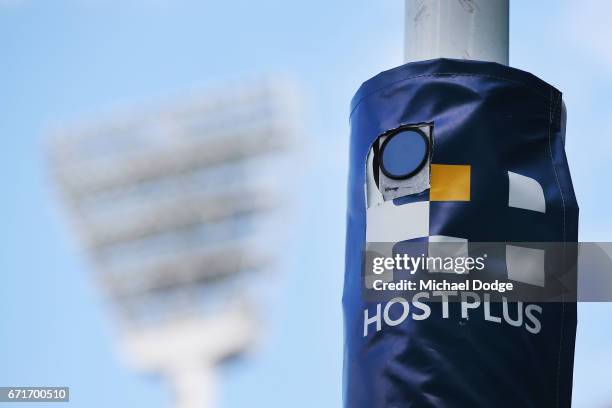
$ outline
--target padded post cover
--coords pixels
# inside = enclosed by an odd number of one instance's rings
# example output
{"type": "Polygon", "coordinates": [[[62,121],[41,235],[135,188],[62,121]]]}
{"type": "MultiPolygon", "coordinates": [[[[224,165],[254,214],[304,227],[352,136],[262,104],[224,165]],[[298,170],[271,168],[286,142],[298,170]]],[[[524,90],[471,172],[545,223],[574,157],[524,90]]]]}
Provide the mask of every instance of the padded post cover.
{"type": "MultiPolygon", "coordinates": [[[[353,98],[350,119],[351,128],[345,272],[343,301],[345,333],[344,374],[344,404],[345,408],[511,407],[570,407],[576,322],[576,302],[542,303],[530,310],[524,304],[494,305],[487,319],[484,304],[466,320],[452,304],[446,316],[440,302],[428,304],[428,309],[409,309],[418,316],[404,318],[402,308],[364,298],[364,244],[373,241],[415,241],[467,243],[472,242],[577,242],[578,210],[564,148],[564,124],[561,92],[532,74],[495,63],[440,59],[407,64],[382,73],[364,83],[353,98]],[[522,315],[522,323],[516,324],[517,312],[522,315]]],[[[509,245],[506,256],[518,266],[528,257],[543,259],[537,250],[509,245]]],[[[541,285],[544,279],[518,267],[508,268],[508,278],[532,285],[541,285]]]]}

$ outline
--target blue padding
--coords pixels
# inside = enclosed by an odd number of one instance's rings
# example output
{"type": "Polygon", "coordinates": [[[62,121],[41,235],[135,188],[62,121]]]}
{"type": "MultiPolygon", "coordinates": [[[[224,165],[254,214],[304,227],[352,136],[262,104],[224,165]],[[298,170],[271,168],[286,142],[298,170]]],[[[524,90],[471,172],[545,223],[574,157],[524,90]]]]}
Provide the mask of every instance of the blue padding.
{"type": "MultiPolygon", "coordinates": [[[[443,318],[440,303],[431,304],[431,316],[422,320],[408,319],[394,326],[383,324],[379,332],[374,324],[364,337],[364,316],[374,316],[381,305],[363,300],[363,250],[366,238],[366,195],[364,191],[367,159],[370,148],[380,136],[409,125],[432,124],[431,164],[470,165],[470,201],[436,201],[429,204],[429,234],[463,238],[473,242],[542,242],[577,241],[578,210],[564,149],[561,121],[561,92],[529,73],[494,63],[439,59],[404,65],[378,75],[363,84],[352,101],[348,191],[345,279],[343,301],[345,333],[344,374],[344,407],[352,408],[570,407],[571,399],[576,316],[576,303],[542,303],[541,332],[533,334],[520,327],[485,320],[482,307],[467,319],[462,319],[456,305],[450,305],[449,317],[443,318]],[[537,181],[542,187],[546,202],[546,213],[509,207],[509,171],[537,181]]],[[[395,142],[384,162],[393,172],[403,173],[414,167],[423,150],[416,140],[402,138],[395,142]]],[[[395,199],[393,205],[415,205],[429,197],[427,191],[417,196],[395,199]]],[[[401,318],[401,308],[395,307],[387,312],[390,319],[401,318]]],[[[501,304],[491,304],[490,314],[502,316],[501,304]]],[[[510,312],[515,318],[519,307],[513,303],[510,312]]]]}

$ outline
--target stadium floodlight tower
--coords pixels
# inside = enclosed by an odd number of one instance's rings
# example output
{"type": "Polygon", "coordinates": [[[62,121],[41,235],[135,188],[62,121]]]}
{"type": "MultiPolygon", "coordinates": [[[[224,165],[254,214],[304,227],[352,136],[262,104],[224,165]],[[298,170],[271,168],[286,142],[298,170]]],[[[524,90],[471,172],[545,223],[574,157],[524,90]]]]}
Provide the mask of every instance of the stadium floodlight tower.
{"type": "Polygon", "coordinates": [[[443,57],[448,58],[489,61],[507,65],[509,61],[509,0],[406,0],[405,49],[405,62],[426,60],[443,57]]]}
{"type": "Polygon", "coordinates": [[[122,349],[137,368],[162,375],[172,383],[178,408],[199,408],[215,406],[215,370],[219,362],[241,353],[252,343],[260,325],[254,316],[251,301],[268,288],[261,276],[278,262],[279,216],[284,213],[280,182],[296,133],[295,95],[290,85],[284,82],[265,80],[242,86],[225,87],[221,92],[189,94],[159,108],[150,107],[59,129],[50,144],[50,166],[73,223],[93,264],[101,287],[119,317],[122,349]]]}

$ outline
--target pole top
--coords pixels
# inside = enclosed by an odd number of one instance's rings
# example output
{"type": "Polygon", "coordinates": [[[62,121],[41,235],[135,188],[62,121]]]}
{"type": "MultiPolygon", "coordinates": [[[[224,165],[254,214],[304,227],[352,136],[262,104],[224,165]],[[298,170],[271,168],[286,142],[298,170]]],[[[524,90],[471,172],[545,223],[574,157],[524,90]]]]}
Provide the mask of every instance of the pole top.
{"type": "Polygon", "coordinates": [[[445,57],[447,58],[478,60],[496,62],[505,65],[509,65],[509,0],[406,0],[405,49],[405,62],[411,62],[445,57]]]}

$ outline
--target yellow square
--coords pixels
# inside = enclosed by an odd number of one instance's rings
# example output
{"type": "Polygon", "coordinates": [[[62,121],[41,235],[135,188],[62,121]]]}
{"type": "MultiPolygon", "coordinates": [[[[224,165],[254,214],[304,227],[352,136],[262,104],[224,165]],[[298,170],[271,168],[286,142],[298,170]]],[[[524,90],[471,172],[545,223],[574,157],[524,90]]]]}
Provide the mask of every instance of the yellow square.
{"type": "Polygon", "coordinates": [[[470,181],[471,165],[453,165],[431,164],[431,180],[430,201],[470,201],[470,181]]]}

